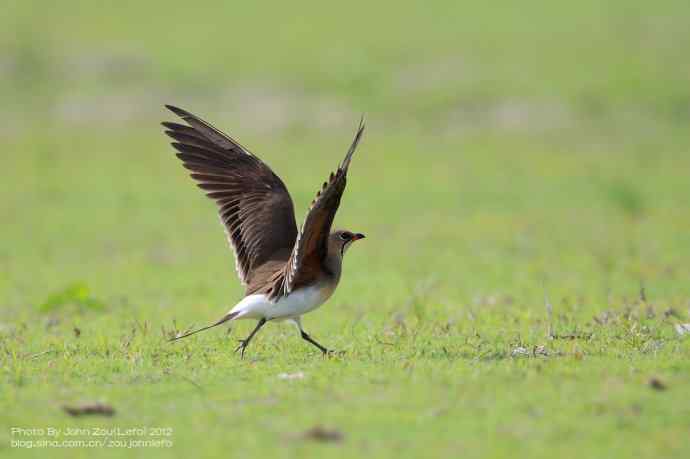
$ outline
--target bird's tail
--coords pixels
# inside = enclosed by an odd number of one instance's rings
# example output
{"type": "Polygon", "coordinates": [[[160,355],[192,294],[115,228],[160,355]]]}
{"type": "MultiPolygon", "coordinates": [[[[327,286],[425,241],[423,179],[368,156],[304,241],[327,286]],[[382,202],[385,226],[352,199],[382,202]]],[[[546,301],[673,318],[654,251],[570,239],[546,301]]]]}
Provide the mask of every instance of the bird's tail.
{"type": "Polygon", "coordinates": [[[235,312],[231,312],[227,314],[216,322],[210,325],[188,332],[170,339],[170,342],[185,338],[192,335],[205,330],[215,327],[235,318],[239,314],[239,310],[235,312]]]}

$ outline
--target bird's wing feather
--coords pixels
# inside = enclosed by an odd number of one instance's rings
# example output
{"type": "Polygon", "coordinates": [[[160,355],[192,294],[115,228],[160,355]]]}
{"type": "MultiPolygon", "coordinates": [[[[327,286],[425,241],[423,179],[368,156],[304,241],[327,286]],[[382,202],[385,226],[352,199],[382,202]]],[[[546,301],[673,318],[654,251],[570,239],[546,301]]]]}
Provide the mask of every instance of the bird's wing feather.
{"type": "Polygon", "coordinates": [[[225,228],[228,240],[235,253],[238,276],[244,285],[250,285],[255,270],[281,253],[288,253],[293,248],[298,234],[292,200],[283,182],[268,166],[233,139],[191,113],[173,106],[165,106],[182,118],[188,125],[166,122],[162,123],[166,129],[165,133],[175,141],[171,145],[176,149],[184,167],[191,171],[190,175],[206,193],[218,205],[220,218],[225,228]]]}
{"type": "Polygon", "coordinates": [[[281,279],[278,280],[278,288],[273,289],[272,296],[287,295],[297,287],[311,283],[315,280],[321,269],[321,264],[326,256],[327,252],[328,239],[333,221],[346,185],[346,178],[351,159],[364,131],[364,120],[362,119],[352,143],[344,159],[336,171],[331,173],[328,180],[324,183],[311,204],[281,279]]]}

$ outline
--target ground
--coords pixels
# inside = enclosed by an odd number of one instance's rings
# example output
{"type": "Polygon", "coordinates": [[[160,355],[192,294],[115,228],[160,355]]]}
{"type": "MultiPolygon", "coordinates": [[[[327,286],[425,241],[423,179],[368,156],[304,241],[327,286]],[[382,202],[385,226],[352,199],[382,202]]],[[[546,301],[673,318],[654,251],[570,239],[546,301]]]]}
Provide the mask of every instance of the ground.
{"type": "Polygon", "coordinates": [[[227,3],[118,2],[108,5],[72,0],[51,6],[30,2],[13,2],[0,20],[0,143],[4,159],[0,188],[0,454],[9,457],[50,453],[53,457],[168,456],[172,449],[127,441],[168,439],[176,456],[277,457],[685,457],[690,439],[690,335],[680,325],[690,322],[690,192],[689,6],[686,1],[583,1],[566,5],[538,0],[504,6],[452,1],[403,6],[397,2],[292,2],[268,7],[227,3]],[[305,329],[320,342],[344,354],[325,359],[287,324],[268,324],[253,341],[243,361],[231,351],[255,324],[245,321],[171,344],[166,339],[177,331],[215,321],[243,296],[214,206],[191,184],[157,123],[174,118],[161,107],[165,103],[177,104],[216,123],[271,165],[291,189],[299,222],[320,184],[344,154],[363,112],[369,127],[351,167],[349,183],[335,224],[368,235],[347,253],[341,285],[329,303],[303,318],[305,329]],[[18,448],[15,442],[48,440],[47,434],[15,429],[62,429],[59,440],[110,440],[113,447],[18,448]],[[72,416],[65,410],[99,403],[115,413],[72,416]]]}

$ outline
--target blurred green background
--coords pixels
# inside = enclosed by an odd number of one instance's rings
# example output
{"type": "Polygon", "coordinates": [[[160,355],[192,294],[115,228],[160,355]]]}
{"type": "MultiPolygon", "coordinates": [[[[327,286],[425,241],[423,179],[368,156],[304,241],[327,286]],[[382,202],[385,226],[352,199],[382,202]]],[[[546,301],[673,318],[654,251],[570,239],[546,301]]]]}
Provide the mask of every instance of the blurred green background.
{"type": "MultiPolygon", "coordinates": [[[[3,361],[0,425],[91,425],[62,414],[61,404],[103,398],[122,410],[108,425],[174,425],[176,449],[190,454],[201,435],[210,440],[198,453],[303,455],[315,452],[294,433],[322,423],[343,430],[345,442],[316,452],[319,456],[365,454],[419,457],[426,446],[437,455],[465,450],[466,455],[543,454],[542,444],[566,457],[584,447],[589,455],[674,455],[687,446],[690,410],[680,394],[688,385],[688,342],[674,333],[673,323],[689,321],[690,260],[690,5],[687,1],[473,2],[163,2],[11,1],[3,3],[0,19],[0,144],[5,164],[0,173],[0,354],[3,361]],[[324,344],[350,352],[345,362],[323,362],[287,327],[268,327],[250,349],[250,365],[230,354],[234,339],[249,331],[250,323],[239,324],[230,339],[214,331],[178,347],[166,345],[162,329],[207,323],[232,306],[243,294],[212,203],[194,187],[163,136],[159,121],[174,119],[162,106],[176,104],[214,123],[267,162],[287,182],[300,220],[319,185],[343,156],[363,112],[368,129],[355,161],[336,224],[367,234],[367,240],[348,253],[343,281],[333,300],[305,319],[305,328],[324,344]],[[554,328],[565,334],[585,330],[604,340],[577,344],[545,341],[545,294],[553,306],[554,328]],[[530,389],[539,370],[548,372],[540,392],[527,396],[531,405],[562,413],[559,419],[525,416],[517,388],[530,389]],[[571,360],[512,361],[515,346],[546,343],[571,360]],[[596,332],[594,317],[630,308],[644,312],[615,322],[617,329],[596,332]],[[644,378],[660,373],[677,387],[650,400],[644,378]],[[275,379],[277,373],[305,371],[305,385],[275,379]],[[602,409],[560,405],[576,393],[602,409]],[[172,370],[204,388],[202,397],[191,384],[165,378],[172,370]],[[648,356],[648,343],[664,342],[664,354],[648,356]],[[647,405],[658,408],[636,417],[625,410],[647,405]],[[498,358],[482,363],[487,345],[498,358]],[[413,377],[409,365],[426,369],[413,377]]],[[[0,449],[19,454],[6,431],[0,438],[0,449]]],[[[51,451],[56,454],[93,454],[84,449],[51,451]]],[[[165,452],[143,448],[129,451],[142,456],[165,452]]]]}

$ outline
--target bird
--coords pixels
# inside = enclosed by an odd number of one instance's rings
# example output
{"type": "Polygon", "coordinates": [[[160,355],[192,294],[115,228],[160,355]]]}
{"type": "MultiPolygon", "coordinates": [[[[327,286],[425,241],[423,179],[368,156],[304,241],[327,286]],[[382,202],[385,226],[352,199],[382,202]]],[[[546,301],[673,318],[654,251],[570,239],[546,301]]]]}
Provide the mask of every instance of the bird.
{"type": "Polygon", "coordinates": [[[344,256],[353,243],[366,237],[361,233],[332,227],[346,184],[350,163],[365,130],[364,116],[360,121],[353,140],[343,160],[322,185],[310,205],[299,231],[296,223],[293,201],[283,181],[268,165],[231,137],[190,112],[171,105],[165,106],[187,124],[166,121],[162,124],[176,154],[197,184],[217,204],[219,216],[235,258],[235,267],[240,281],[245,288],[245,296],[221,318],[207,326],[171,337],[172,342],[231,321],[246,319],[258,320],[256,326],[246,338],[240,340],[235,352],[243,359],[247,348],[259,330],[269,321],[288,321],[296,325],[302,339],[315,346],[326,356],[334,353],[310,336],[302,327],[301,316],[318,308],[330,298],[340,281],[344,256]]]}

